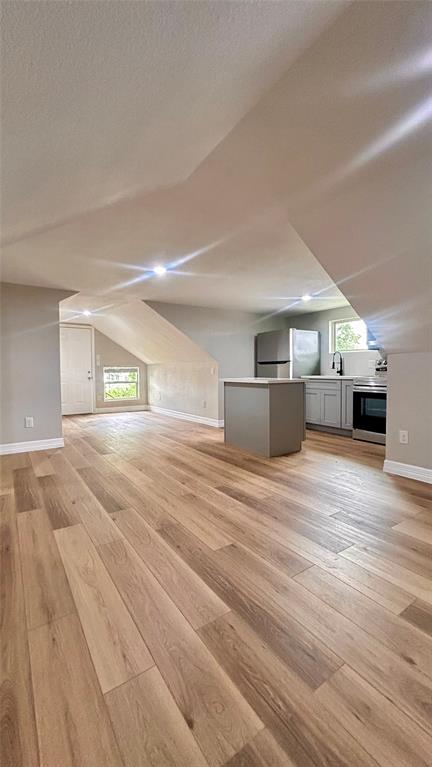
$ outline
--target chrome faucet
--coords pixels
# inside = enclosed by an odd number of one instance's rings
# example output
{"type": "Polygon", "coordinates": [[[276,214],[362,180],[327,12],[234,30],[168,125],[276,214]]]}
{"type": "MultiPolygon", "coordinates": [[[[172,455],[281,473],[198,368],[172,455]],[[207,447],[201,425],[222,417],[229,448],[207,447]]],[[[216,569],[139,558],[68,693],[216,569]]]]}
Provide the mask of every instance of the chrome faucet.
{"type": "Polygon", "coordinates": [[[342,375],[343,373],[343,359],[341,354],[338,350],[337,352],[333,353],[332,365],[332,369],[336,369],[336,374],[338,375],[342,375]],[[336,365],[335,359],[336,355],[339,355],[339,365],[337,368],[336,365]]]}

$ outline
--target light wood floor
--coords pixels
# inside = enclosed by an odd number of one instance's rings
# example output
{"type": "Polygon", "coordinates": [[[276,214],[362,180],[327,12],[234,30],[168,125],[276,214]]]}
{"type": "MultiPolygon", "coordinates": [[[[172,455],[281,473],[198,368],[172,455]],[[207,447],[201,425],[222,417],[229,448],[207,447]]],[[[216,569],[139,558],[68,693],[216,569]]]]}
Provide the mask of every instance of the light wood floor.
{"type": "Polygon", "coordinates": [[[167,767],[279,767],[283,765],[301,767],[418,767],[432,764],[432,512],[429,486],[382,474],[383,448],[311,432],[301,453],[268,461],[224,446],[221,431],[142,412],[67,418],[64,422],[65,449],[4,457],[1,502],[1,553],[2,767],[167,767]]]}

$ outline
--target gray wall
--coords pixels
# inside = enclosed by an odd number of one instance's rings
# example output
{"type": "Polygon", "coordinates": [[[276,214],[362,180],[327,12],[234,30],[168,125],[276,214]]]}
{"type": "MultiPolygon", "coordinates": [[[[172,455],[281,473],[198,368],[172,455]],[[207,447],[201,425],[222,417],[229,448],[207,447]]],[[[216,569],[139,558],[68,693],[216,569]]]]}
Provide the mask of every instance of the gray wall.
{"type": "Polygon", "coordinates": [[[94,343],[95,341],[95,375],[96,397],[96,407],[108,409],[115,407],[131,405],[132,406],[146,405],[148,403],[147,384],[147,365],[135,356],[100,332],[95,329],[94,343]],[[127,366],[139,366],[140,388],[140,398],[127,403],[122,401],[116,402],[104,402],[103,395],[103,366],[127,366]]]}
{"type": "Polygon", "coordinates": [[[432,469],[432,353],[428,352],[420,353],[389,354],[387,430],[386,459],[425,468],[432,469]],[[405,445],[399,443],[399,430],[409,430],[409,442],[405,445]]]}
{"type": "Polygon", "coordinates": [[[64,291],[3,283],[0,286],[1,320],[0,335],[1,339],[0,410],[0,444],[58,438],[62,436],[61,415],[59,330],[59,301],[72,294],[64,291]],[[24,416],[34,416],[34,428],[24,428],[24,416]]]}
{"type": "MultiPolygon", "coordinates": [[[[329,322],[333,320],[348,318],[357,316],[356,312],[349,306],[314,313],[291,316],[286,318],[286,326],[290,328],[294,328],[310,330],[319,330],[321,334],[321,374],[326,375],[332,373],[331,364],[332,356],[329,352],[329,322]]],[[[344,374],[356,376],[375,374],[375,361],[379,355],[377,351],[359,351],[355,352],[343,352],[344,374]]]]}
{"type": "MultiPolygon", "coordinates": [[[[228,377],[254,376],[254,337],[258,332],[285,327],[283,317],[268,318],[253,313],[231,310],[216,309],[158,302],[147,302],[153,309],[187,335],[218,362],[219,390],[219,418],[223,419],[223,386],[221,379],[228,377]]],[[[171,401],[175,404],[176,400],[175,391],[172,391],[171,401]]],[[[173,409],[180,410],[182,408],[173,405],[173,409]]]]}

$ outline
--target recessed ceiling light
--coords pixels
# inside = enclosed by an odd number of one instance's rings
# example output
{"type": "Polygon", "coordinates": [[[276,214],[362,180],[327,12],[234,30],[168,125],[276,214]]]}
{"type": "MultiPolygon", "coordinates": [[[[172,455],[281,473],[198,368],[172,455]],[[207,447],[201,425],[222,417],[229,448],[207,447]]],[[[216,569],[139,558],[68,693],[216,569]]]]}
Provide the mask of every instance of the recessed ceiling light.
{"type": "Polygon", "coordinates": [[[306,294],[301,297],[302,301],[307,302],[311,300],[312,298],[312,296],[308,294],[306,294]]]}
{"type": "Polygon", "coordinates": [[[84,316],[91,316],[91,314],[92,314],[90,310],[86,309],[84,310],[82,311],[84,312],[82,312],[84,316]]]}
{"type": "Polygon", "coordinates": [[[161,276],[165,274],[167,270],[166,267],[159,265],[161,266],[156,266],[153,271],[157,276],[161,276]]]}

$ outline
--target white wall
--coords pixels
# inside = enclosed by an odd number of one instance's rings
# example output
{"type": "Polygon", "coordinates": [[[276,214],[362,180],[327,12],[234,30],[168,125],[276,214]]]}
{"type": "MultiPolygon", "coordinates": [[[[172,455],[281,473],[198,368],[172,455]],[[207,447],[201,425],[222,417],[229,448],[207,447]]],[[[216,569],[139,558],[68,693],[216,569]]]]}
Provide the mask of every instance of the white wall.
{"type": "Polygon", "coordinates": [[[71,294],[64,291],[3,283],[0,287],[1,307],[1,359],[0,392],[1,403],[0,418],[0,443],[4,444],[62,438],[61,412],[59,328],[59,302],[71,294]],[[34,416],[34,428],[24,428],[24,416],[34,416]]]}
{"type": "Polygon", "coordinates": [[[95,376],[96,398],[96,407],[108,409],[115,407],[132,405],[133,406],[146,405],[148,402],[147,389],[147,366],[144,362],[133,355],[99,331],[95,330],[94,342],[95,344],[95,376]],[[126,402],[121,401],[105,402],[104,399],[103,370],[104,366],[135,366],[139,368],[139,391],[140,395],[137,400],[126,402]]]}
{"type": "Polygon", "coordinates": [[[149,306],[195,342],[199,347],[210,355],[218,363],[219,393],[218,418],[223,419],[223,379],[229,377],[254,376],[255,364],[254,340],[257,333],[273,329],[284,327],[284,321],[282,317],[267,318],[255,313],[158,302],[147,302],[149,306]]]}
{"type": "MultiPolygon", "coordinates": [[[[326,375],[333,373],[331,366],[332,360],[332,355],[329,351],[329,323],[334,320],[349,318],[358,316],[351,306],[319,312],[286,317],[287,326],[300,329],[319,330],[321,334],[321,374],[326,375]]],[[[376,351],[343,352],[344,374],[354,376],[375,375],[375,362],[380,354],[376,351]]]]}
{"type": "Polygon", "coordinates": [[[426,352],[389,355],[388,379],[386,460],[412,465],[432,470],[432,353],[426,352]],[[409,434],[409,442],[405,445],[399,443],[399,430],[407,430],[409,434]]]}
{"type": "MultiPolygon", "coordinates": [[[[94,308],[91,323],[101,335],[107,339],[104,343],[106,351],[111,361],[115,356],[126,360],[125,354],[131,354],[125,364],[132,364],[131,360],[141,360],[147,376],[147,398],[148,404],[169,410],[212,419],[219,419],[218,400],[218,364],[205,349],[194,341],[193,335],[182,332],[176,324],[167,319],[144,301],[134,300],[102,309],[94,308]],[[108,339],[115,346],[107,347],[108,339]]],[[[98,408],[104,405],[100,398],[97,403],[98,408]]],[[[99,381],[98,390],[101,396],[101,382],[99,381]]]]}
{"type": "Polygon", "coordinates": [[[211,419],[219,420],[218,393],[217,384],[218,368],[217,364],[177,363],[173,362],[172,364],[157,364],[148,366],[148,389],[149,403],[154,406],[174,411],[211,419]]]}

